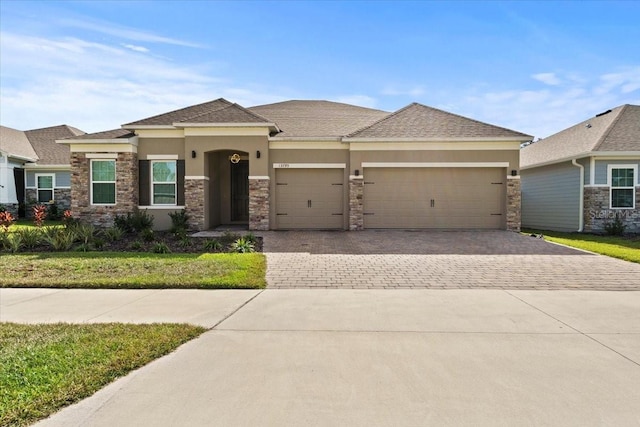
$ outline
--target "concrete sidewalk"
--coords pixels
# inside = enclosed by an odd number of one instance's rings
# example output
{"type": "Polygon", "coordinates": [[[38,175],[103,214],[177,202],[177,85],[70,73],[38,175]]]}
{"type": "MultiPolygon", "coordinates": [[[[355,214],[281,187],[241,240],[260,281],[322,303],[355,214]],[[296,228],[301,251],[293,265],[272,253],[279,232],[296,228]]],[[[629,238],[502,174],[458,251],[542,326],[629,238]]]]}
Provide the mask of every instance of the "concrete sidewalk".
{"type": "Polygon", "coordinates": [[[45,295],[45,290],[0,290],[0,320],[26,320],[28,311],[48,321],[70,320],[56,304],[64,301],[65,309],[85,313],[76,321],[93,321],[100,319],[136,321],[134,313],[140,311],[140,322],[157,318],[178,320],[177,310],[185,313],[184,321],[191,319],[191,306],[216,327],[170,354],[117,381],[82,402],[65,409],[37,425],[44,426],[289,426],[490,425],[636,426],[640,418],[640,292],[461,290],[306,290],[216,291],[185,291],[178,302],[175,292],[161,291],[115,296],[99,295],[108,306],[94,305],[93,315],[87,305],[92,295],[67,291],[45,295]],[[152,301],[172,301],[176,304],[154,305],[152,301]]]}

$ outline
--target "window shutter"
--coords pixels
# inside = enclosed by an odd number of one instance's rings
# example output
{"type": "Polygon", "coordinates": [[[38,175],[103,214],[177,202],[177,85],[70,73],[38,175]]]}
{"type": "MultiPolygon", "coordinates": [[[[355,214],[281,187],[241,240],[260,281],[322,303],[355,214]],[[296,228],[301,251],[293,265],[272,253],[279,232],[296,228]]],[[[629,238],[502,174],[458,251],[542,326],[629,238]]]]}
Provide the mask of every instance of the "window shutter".
{"type": "Polygon", "coordinates": [[[176,178],[177,182],[177,206],[184,206],[185,202],[185,160],[177,160],[176,170],[177,176],[176,178]]]}
{"type": "Polygon", "coordinates": [[[142,206],[149,206],[150,204],[150,160],[139,160],[139,204],[142,206]]]}

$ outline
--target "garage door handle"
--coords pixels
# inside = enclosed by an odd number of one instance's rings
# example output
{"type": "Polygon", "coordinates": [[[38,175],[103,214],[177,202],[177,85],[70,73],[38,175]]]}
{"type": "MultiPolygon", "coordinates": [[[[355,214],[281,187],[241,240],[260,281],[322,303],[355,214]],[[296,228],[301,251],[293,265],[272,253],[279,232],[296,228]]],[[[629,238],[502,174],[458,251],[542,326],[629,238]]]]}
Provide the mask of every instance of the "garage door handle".
{"type": "Polygon", "coordinates": [[[276,185],[288,185],[288,183],[276,183],[276,185]]]}
{"type": "Polygon", "coordinates": [[[500,213],[492,213],[491,216],[502,216],[502,214],[500,213]]]}
{"type": "Polygon", "coordinates": [[[501,185],[504,183],[502,182],[493,182],[490,184],[495,185],[501,185]]]}
{"type": "Polygon", "coordinates": [[[344,184],[342,183],[333,183],[331,185],[337,186],[341,186],[344,184]]]}
{"type": "Polygon", "coordinates": [[[341,216],[344,214],[340,213],[332,213],[332,215],[337,216],[341,216]]]}
{"type": "Polygon", "coordinates": [[[375,184],[375,182],[364,182],[364,184],[375,184]]]}
{"type": "Polygon", "coordinates": [[[285,213],[278,213],[275,215],[280,216],[285,216],[289,214],[285,213]]]}
{"type": "Polygon", "coordinates": [[[310,200],[308,200],[308,208],[311,208],[312,206],[312,201],[310,200]]]}
{"type": "Polygon", "coordinates": [[[363,215],[375,215],[375,213],[365,213],[367,212],[363,213],[363,215]]]}

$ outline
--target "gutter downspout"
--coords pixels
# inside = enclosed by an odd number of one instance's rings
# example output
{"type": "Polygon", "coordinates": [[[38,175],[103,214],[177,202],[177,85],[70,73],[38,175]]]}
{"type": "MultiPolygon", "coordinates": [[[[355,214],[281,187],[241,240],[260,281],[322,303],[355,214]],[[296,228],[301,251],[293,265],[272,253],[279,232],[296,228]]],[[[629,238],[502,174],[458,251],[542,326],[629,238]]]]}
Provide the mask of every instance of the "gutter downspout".
{"type": "Polygon", "coordinates": [[[584,224],[584,166],[578,163],[576,158],[572,159],[572,164],[580,169],[580,184],[579,205],[580,209],[579,216],[579,228],[576,232],[583,232],[584,224]]]}

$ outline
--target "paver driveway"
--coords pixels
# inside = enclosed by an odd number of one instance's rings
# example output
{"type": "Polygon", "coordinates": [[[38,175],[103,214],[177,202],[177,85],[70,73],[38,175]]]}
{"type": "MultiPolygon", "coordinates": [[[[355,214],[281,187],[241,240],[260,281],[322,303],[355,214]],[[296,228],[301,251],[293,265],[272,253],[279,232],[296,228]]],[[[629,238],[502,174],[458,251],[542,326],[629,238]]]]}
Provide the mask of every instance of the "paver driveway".
{"type": "Polygon", "coordinates": [[[269,288],[461,288],[640,290],[640,265],[561,246],[540,239],[506,231],[418,231],[387,230],[354,232],[296,231],[263,232],[264,248],[268,264],[267,279],[269,288]]]}

